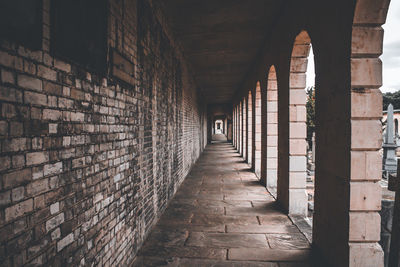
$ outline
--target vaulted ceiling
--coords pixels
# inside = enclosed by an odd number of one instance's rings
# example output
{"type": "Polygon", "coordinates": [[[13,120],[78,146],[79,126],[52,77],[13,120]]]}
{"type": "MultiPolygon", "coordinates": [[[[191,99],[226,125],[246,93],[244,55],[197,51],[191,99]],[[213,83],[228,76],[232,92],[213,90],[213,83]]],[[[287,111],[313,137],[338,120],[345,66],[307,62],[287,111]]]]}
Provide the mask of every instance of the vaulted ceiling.
{"type": "Polygon", "coordinates": [[[266,40],[279,11],[283,1],[271,0],[157,0],[161,5],[176,37],[183,47],[184,54],[192,68],[194,77],[198,85],[203,92],[207,103],[230,103],[236,90],[240,87],[266,40]]]}

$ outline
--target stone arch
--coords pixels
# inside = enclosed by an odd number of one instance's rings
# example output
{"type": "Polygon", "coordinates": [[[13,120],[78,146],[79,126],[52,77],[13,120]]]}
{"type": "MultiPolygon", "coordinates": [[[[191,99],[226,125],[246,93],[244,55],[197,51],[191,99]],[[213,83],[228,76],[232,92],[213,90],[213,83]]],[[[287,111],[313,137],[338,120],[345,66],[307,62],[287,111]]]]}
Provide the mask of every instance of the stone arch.
{"type": "Polygon", "coordinates": [[[306,119],[306,74],[308,57],[311,45],[311,39],[306,31],[301,31],[294,39],[292,44],[289,69],[289,75],[285,77],[288,74],[281,75],[281,82],[288,82],[288,87],[287,91],[282,91],[285,87],[282,83],[282,89],[278,82],[279,78],[278,75],[272,71],[269,75],[271,78],[270,84],[279,88],[280,92],[274,94],[277,100],[277,132],[278,153],[274,153],[275,149],[272,146],[267,153],[267,159],[277,159],[277,181],[271,178],[269,187],[272,193],[276,187],[276,195],[279,203],[285,211],[292,215],[307,216],[306,171],[307,166],[306,153],[306,138],[307,134],[306,119]]]}
{"type": "Polygon", "coordinates": [[[289,170],[288,193],[289,197],[288,210],[289,214],[302,215],[307,216],[307,204],[306,183],[307,159],[306,155],[307,151],[306,146],[307,129],[306,122],[306,94],[305,90],[306,84],[306,79],[307,63],[311,45],[311,40],[307,32],[303,30],[296,36],[292,50],[290,66],[289,89],[289,170]]]}
{"type": "Polygon", "coordinates": [[[262,103],[261,88],[260,81],[257,81],[255,89],[255,93],[254,102],[255,105],[254,112],[255,110],[254,123],[254,170],[257,176],[261,178],[261,143],[262,121],[262,103]]]}
{"type": "Polygon", "coordinates": [[[252,160],[253,142],[252,143],[253,135],[253,125],[252,127],[253,120],[252,122],[253,114],[252,91],[250,90],[249,89],[247,105],[248,106],[247,113],[247,130],[248,128],[247,134],[248,138],[247,155],[247,160],[250,165],[252,164],[252,160]]]}
{"type": "Polygon", "coordinates": [[[383,41],[383,30],[381,26],[385,23],[390,0],[357,0],[353,20],[351,51],[351,137],[350,183],[349,216],[349,262],[351,266],[383,266],[383,252],[377,242],[380,235],[380,220],[379,211],[381,207],[381,198],[379,181],[381,177],[381,157],[379,153],[382,138],[380,120],[382,116],[382,96],[380,90],[382,83],[382,64],[379,57],[382,53],[383,41]],[[358,229],[369,229],[364,231],[358,229]]]}
{"type": "Polygon", "coordinates": [[[320,35],[316,32],[315,44],[316,72],[316,139],[317,145],[316,152],[315,193],[315,211],[313,221],[313,246],[329,262],[336,266],[383,266],[383,252],[378,243],[380,236],[380,228],[381,188],[379,184],[381,177],[382,161],[379,151],[382,137],[380,120],[382,116],[382,97],[379,89],[382,84],[382,66],[379,57],[382,53],[383,33],[381,26],[385,21],[389,0],[357,0],[355,4],[353,23],[348,25],[344,32],[339,31],[335,34],[320,35]],[[327,41],[321,41],[322,37],[329,41],[340,36],[341,50],[333,52],[327,41]],[[338,67],[343,68],[337,73],[331,73],[338,67]]]}

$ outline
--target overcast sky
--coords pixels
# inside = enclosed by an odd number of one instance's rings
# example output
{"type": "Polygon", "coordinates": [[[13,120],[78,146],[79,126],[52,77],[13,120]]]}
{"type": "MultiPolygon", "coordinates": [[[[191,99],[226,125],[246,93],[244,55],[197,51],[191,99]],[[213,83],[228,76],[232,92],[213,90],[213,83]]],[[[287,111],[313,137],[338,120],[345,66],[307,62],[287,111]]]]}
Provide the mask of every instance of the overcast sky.
{"type": "MultiPolygon", "coordinates": [[[[382,92],[391,92],[395,91],[400,90],[400,0],[392,0],[390,4],[387,18],[386,22],[383,26],[385,31],[384,36],[383,54],[381,57],[383,64],[383,85],[381,88],[382,92]]],[[[308,63],[307,74],[307,87],[314,85],[315,75],[313,57],[312,50],[311,50],[309,59],[308,63]]]]}

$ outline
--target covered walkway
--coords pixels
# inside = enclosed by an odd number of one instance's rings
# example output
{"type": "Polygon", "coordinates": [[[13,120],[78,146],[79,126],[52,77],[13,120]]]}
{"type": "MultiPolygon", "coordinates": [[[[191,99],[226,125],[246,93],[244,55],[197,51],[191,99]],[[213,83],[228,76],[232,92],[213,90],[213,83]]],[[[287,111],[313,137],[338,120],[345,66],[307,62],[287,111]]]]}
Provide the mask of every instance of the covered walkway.
{"type": "Polygon", "coordinates": [[[135,262],[136,266],[275,266],[308,266],[310,251],[310,246],[307,240],[286,215],[277,209],[273,198],[259,182],[257,178],[230,143],[215,143],[207,146],[204,152],[185,181],[181,186],[158,223],[148,237],[135,262]]]}
{"type": "Polygon", "coordinates": [[[382,63],[381,58],[385,22],[390,0],[287,1],[191,0],[60,0],[54,1],[0,0],[0,86],[0,266],[130,266],[135,262],[140,266],[298,266],[308,265],[310,254],[328,263],[316,267],[384,267],[384,253],[379,243],[381,230],[382,128],[382,63]],[[308,217],[307,168],[309,162],[314,167],[314,182],[312,235],[303,236],[289,218],[297,222],[308,217]],[[311,46],[313,50],[316,94],[306,92],[311,46]],[[307,99],[311,100],[315,117],[307,128],[307,99]]]}

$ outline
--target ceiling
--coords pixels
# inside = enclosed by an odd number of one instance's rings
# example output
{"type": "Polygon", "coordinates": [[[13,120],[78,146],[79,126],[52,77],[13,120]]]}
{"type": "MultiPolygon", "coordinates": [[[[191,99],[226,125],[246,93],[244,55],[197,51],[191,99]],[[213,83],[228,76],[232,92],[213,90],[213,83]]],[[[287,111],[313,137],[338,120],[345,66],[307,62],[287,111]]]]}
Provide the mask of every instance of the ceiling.
{"type": "Polygon", "coordinates": [[[161,3],[165,14],[178,41],[182,44],[184,54],[192,69],[197,84],[203,92],[207,103],[230,103],[236,91],[244,80],[248,72],[255,60],[277,16],[282,1],[270,0],[155,0],[161,3]]]}

